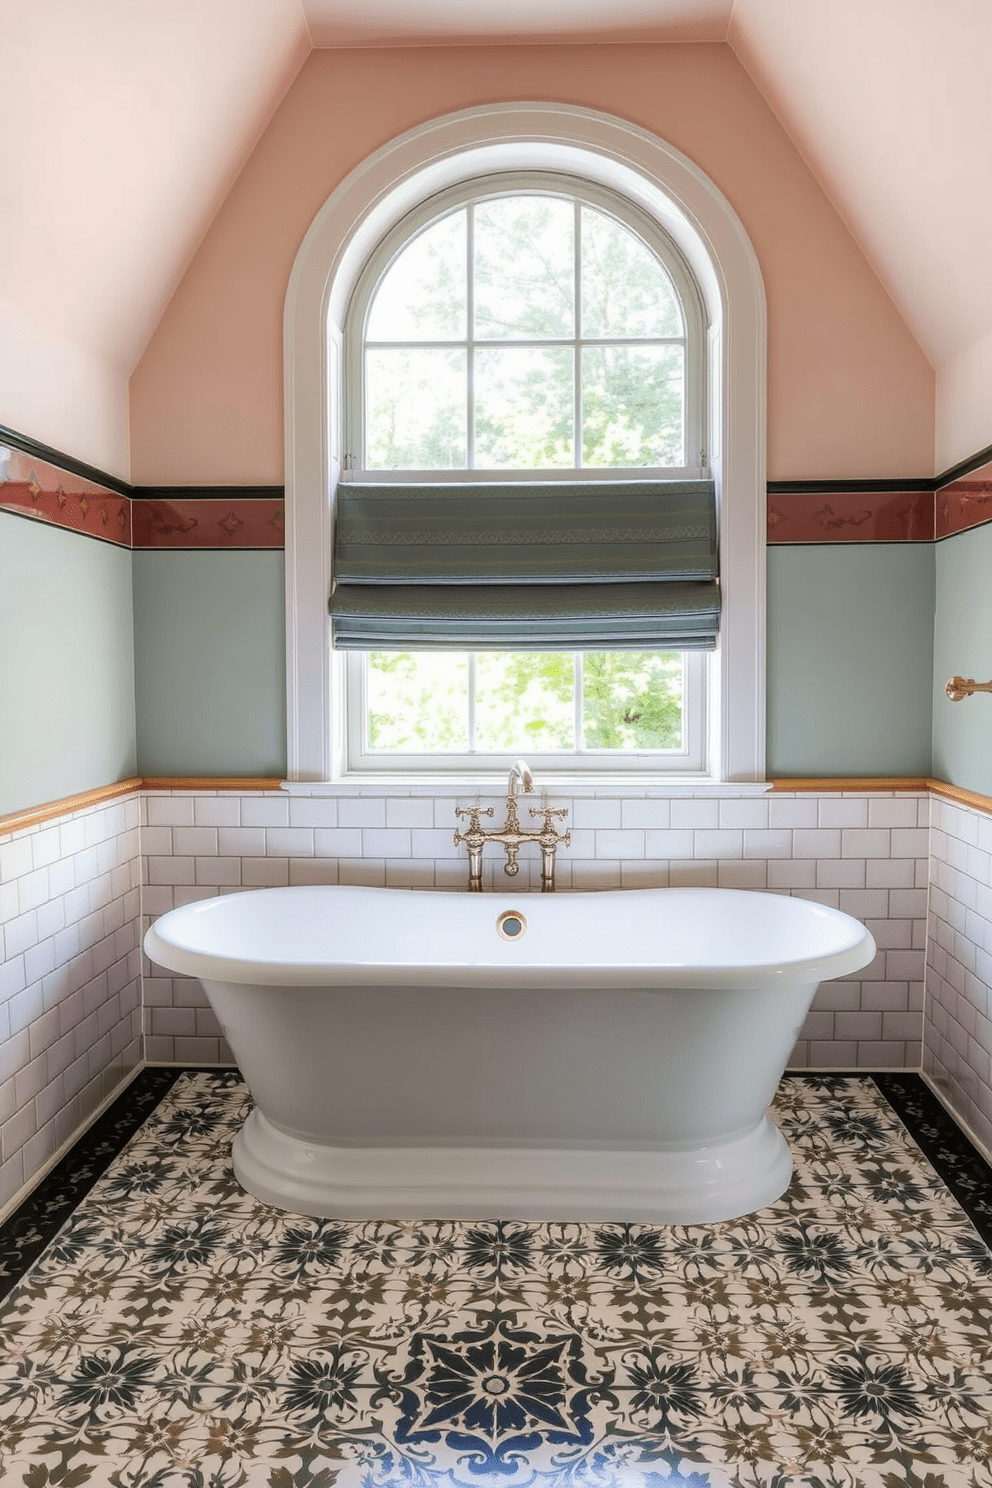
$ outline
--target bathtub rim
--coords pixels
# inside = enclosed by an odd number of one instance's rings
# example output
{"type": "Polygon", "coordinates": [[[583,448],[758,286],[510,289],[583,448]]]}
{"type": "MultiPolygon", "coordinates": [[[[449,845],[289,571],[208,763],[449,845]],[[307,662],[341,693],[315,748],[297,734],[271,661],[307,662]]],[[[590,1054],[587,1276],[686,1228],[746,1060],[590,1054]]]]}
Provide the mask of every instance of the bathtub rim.
{"type": "MultiPolygon", "coordinates": [[[[297,898],[311,893],[376,901],[394,895],[419,895],[439,903],[463,898],[457,890],[341,885],[299,885],[244,890],[191,902],[163,914],[147,930],[142,944],[151,961],[170,972],[228,984],[289,989],[327,985],[491,988],[542,985],[651,990],[659,987],[759,989],[772,982],[787,984],[839,979],[865,968],[876,956],[875,940],[865,926],[851,915],[818,902],[761,890],[691,887],[564,891],[561,899],[587,897],[606,902],[651,895],[715,899],[756,897],[791,906],[787,914],[806,913],[811,925],[824,921],[846,932],[847,942],[808,957],[732,963],[628,962],[617,961],[559,965],[524,960],[526,941],[500,943],[522,953],[515,961],[453,959],[449,961],[329,960],[243,957],[182,943],[182,931],[214,916],[231,915],[230,902],[276,896],[297,898]]],[[[548,904],[548,899],[535,893],[499,890],[482,896],[492,907],[494,920],[507,909],[520,908],[521,903],[548,904]]]]}

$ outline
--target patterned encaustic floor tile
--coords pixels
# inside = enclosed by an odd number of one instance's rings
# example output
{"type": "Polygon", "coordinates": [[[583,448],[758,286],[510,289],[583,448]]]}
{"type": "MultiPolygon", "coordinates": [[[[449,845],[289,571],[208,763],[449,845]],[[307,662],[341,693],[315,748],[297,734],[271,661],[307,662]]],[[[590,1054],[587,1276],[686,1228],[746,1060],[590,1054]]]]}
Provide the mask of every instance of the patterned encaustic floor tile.
{"type": "Polygon", "coordinates": [[[794,1179],[783,1199],[750,1216],[713,1226],[435,1221],[324,1222],[275,1210],[245,1195],[231,1173],[230,1144],[251,1103],[237,1072],[146,1070],[0,1233],[0,1483],[38,1488],[662,1488],[992,1488],[992,1184],[989,1171],[917,1076],[788,1076],[781,1084],[774,1112],[797,1158],[794,1179]]]}

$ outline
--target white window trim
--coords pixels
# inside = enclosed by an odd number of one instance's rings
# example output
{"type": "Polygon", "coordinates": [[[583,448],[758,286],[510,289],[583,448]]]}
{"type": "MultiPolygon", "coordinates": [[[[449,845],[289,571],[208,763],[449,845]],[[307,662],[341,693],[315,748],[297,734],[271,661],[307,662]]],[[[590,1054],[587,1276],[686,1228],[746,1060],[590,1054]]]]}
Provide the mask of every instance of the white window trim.
{"type": "MultiPolygon", "coordinates": [[[[709,326],[711,385],[717,392],[708,416],[709,461],[719,492],[723,616],[710,702],[710,782],[743,782],[764,780],[766,307],[760,267],[748,236],[728,200],[701,170],[669,144],[624,120],[578,107],[541,103],[489,105],[441,117],[400,136],[367,158],[334,191],[315,218],[298,252],[287,291],[284,319],[286,470],[286,547],[288,774],[292,782],[329,782],[344,779],[341,689],[331,650],[327,605],[331,579],[332,503],[342,458],[342,332],[347,304],[371,251],[411,209],[444,188],[493,171],[547,170],[581,176],[626,196],[659,222],[686,258],[703,294],[709,326]]],[[[614,782],[625,773],[616,766],[603,777],[614,782]]]]}
{"type": "MultiPolygon", "coordinates": [[[[695,374],[687,378],[683,423],[685,461],[681,467],[636,468],[638,479],[687,479],[704,477],[710,472],[699,464],[699,455],[706,449],[707,379],[695,375],[696,369],[704,368],[707,353],[705,313],[697,285],[677,245],[655,220],[613,192],[584,180],[549,172],[506,172],[480,180],[475,178],[428,200],[404,218],[370,255],[349,303],[344,346],[345,383],[344,394],[345,450],[356,458],[362,481],[395,481],[397,471],[365,467],[364,412],[364,370],[365,324],[369,308],[386,270],[421,229],[449,212],[494,195],[546,194],[579,201],[617,220],[654,254],[671,282],[683,322],[682,343],[687,364],[695,374]]],[[[609,479],[610,468],[554,466],[535,470],[472,467],[468,478],[464,469],[403,471],[403,479],[437,482],[471,480],[475,483],[518,480],[609,479]]]]}
{"type": "Polygon", "coordinates": [[[393,759],[388,751],[367,750],[365,740],[368,717],[366,654],[349,650],[342,659],[348,707],[345,714],[346,752],[353,777],[369,781],[389,776],[404,780],[435,777],[440,781],[467,774],[504,778],[509,766],[524,752],[530,767],[544,779],[601,779],[622,772],[627,776],[682,776],[687,779],[700,778],[705,745],[707,700],[704,683],[708,652],[684,651],[685,679],[683,722],[684,740],[681,749],[668,751],[634,749],[610,751],[591,749],[547,751],[532,744],[522,744],[511,750],[470,753],[458,751],[429,753],[408,749],[393,759]]]}

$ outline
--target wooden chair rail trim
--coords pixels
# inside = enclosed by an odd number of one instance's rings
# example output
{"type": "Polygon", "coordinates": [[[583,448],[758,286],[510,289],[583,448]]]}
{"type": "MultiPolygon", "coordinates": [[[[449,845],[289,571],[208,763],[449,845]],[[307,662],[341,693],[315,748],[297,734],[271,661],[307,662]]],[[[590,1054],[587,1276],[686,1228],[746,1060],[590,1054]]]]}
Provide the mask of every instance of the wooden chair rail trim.
{"type": "MultiPolygon", "coordinates": [[[[145,776],[133,778],[22,810],[0,817],[0,836],[6,836],[138,791],[213,792],[233,791],[245,793],[278,791],[282,781],[277,777],[145,776]]],[[[781,777],[770,781],[772,793],[807,793],[924,792],[992,815],[992,797],[960,788],[936,779],[923,777],[781,777]]]]}
{"type": "Polygon", "coordinates": [[[115,798],[137,792],[142,786],[141,776],[122,781],[0,817],[0,835],[7,835],[84,809],[103,804],[115,798]]]}
{"type": "Polygon", "coordinates": [[[792,778],[774,778],[771,783],[773,792],[804,792],[825,794],[852,792],[925,792],[933,786],[934,782],[925,777],[796,777],[792,778]]]}

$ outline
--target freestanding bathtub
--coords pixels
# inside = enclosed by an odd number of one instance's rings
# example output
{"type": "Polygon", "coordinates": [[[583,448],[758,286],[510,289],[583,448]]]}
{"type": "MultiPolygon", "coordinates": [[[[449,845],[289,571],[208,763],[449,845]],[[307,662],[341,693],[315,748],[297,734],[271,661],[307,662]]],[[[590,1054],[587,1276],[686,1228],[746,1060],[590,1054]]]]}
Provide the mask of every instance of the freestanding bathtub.
{"type": "Polygon", "coordinates": [[[749,891],[684,888],[543,895],[302,886],[237,893],[189,905],[163,915],[144,937],[148,956],[162,967],[201,979],[256,1103],[232,1147],[236,1175],[250,1194],[284,1209],[325,1217],[615,1219],[692,1223],[732,1218],[775,1200],[790,1182],[792,1156],[766,1112],[820,980],[856,973],[875,956],[874,939],[860,923],[841,912],[796,898],[749,891]]]}

